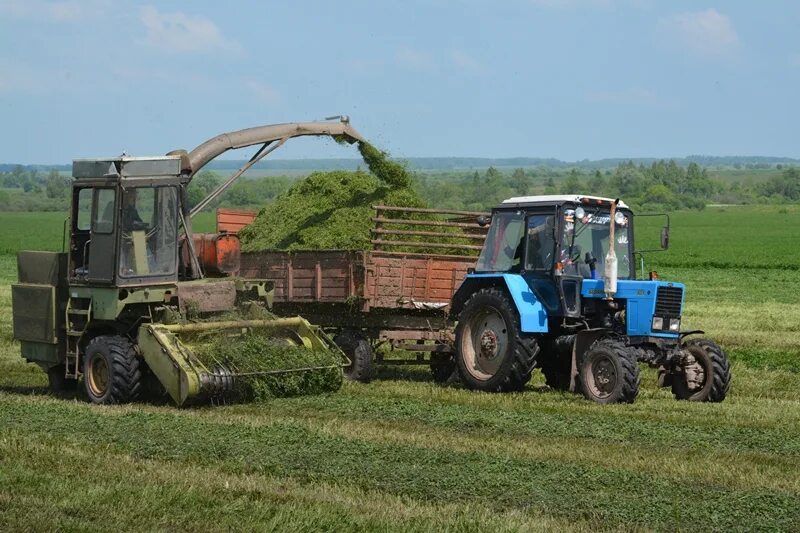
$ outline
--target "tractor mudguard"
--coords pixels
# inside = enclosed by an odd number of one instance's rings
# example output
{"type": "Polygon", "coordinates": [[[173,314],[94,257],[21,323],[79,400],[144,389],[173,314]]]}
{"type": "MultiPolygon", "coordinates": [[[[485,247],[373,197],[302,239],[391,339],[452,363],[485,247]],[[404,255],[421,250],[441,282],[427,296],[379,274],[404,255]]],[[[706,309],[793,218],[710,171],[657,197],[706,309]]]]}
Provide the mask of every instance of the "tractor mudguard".
{"type": "Polygon", "coordinates": [[[526,333],[548,333],[548,318],[546,310],[526,281],[520,274],[504,274],[468,274],[464,281],[455,294],[453,298],[452,312],[457,315],[461,310],[465,302],[476,292],[484,287],[495,286],[505,289],[512,299],[520,318],[521,332],[526,333]]]}

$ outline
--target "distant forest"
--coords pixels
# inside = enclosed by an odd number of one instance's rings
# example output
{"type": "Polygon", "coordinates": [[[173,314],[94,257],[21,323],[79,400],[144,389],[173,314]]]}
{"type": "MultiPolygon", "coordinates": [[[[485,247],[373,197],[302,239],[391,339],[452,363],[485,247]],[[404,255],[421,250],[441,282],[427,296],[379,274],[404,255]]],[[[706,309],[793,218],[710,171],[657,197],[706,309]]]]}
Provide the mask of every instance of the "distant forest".
{"type": "MultiPolygon", "coordinates": [[[[617,197],[640,209],[701,209],[709,203],[735,204],[800,202],[800,160],[764,158],[720,158],[693,156],[678,160],[620,160],[611,168],[601,167],[598,161],[564,166],[549,161],[546,165],[524,166],[523,162],[544,160],[487,160],[448,158],[414,161],[431,165],[437,161],[450,161],[451,168],[428,168],[414,171],[415,187],[430,206],[456,209],[487,210],[508,197],[541,194],[590,194],[617,197]],[[468,161],[520,162],[520,166],[513,168],[491,165],[485,168],[452,168],[468,161]]],[[[0,165],[0,211],[61,211],[67,209],[71,177],[60,167],[46,169],[36,166],[0,165]]],[[[268,204],[309,171],[287,175],[250,177],[239,180],[215,203],[220,206],[258,208],[268,204]]],[[[222,182],[227,173],[216,170],[205,170],[196,176],[189,188],[190,203],[195,204],[222,182]]],[[[324,170],[342,169],[329,166],[324,170]]]]}

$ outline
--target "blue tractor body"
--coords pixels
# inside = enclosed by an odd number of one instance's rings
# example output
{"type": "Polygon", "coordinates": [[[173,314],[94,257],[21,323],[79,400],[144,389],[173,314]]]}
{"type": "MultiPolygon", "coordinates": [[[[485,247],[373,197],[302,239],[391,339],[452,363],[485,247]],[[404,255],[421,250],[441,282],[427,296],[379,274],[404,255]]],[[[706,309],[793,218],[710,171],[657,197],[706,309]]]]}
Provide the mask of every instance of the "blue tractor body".
{"type": "MultiPolygon", "coordinates": [[[[659,384],[671,387],[678,398],[718,401],[724,398],[731,379],[726,354],[710,340],[685,340],[688,335],[701,332],[681,329],[685,290],[684,284],[659,280],[653,272],[648,279],[636,279],[635,258],[643,251],[634,249],[634,215],[623,202],[607,198],[567,195],[511,198],[493,210],[489,230],[478,261],[454,295],[450,310],[458,319],[455,343],[456,362],[463,381],[471,388],[490,391],[521,390],[535,367],[541,368],[549,386],[583,392],[588,398],[601,403],[632,402],[638,391],[639,361],[659,369],[659,384]]],[[[668,222],[661,234],[662,249],[668,246],[669,230],[668,222]]]]}

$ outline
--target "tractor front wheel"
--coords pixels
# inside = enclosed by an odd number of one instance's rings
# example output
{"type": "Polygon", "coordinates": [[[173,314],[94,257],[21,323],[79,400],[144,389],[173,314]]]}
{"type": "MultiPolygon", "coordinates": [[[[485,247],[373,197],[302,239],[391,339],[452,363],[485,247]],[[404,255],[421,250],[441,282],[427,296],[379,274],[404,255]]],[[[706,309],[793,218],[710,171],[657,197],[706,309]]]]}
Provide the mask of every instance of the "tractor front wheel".
{"type": "Polygon", "coordinates": [[[683,347],[683,352],[680,363],[672,376],[672,390],[675,397],[680,400],[720,402],[724,400],[729,389],[731,380],[730,365],[725,352],[715,343],[707,339],[693,339],[686,342],[683,347]]]}
{"type": "Polygon", "coordinates": [[[114,404],[131,402],[138,398],[141,387],[141,376],[140,363],[133,343],[127,338],[116,335],[101,335],[91,340],[86,348],[83,361],[84,385],[89,401],[96,404],[114,404]]]}
{"type": "Polygon", "coordinates": [[[581,388],[584,396],[588,399],[600,404],[621,403],[633,403],[638,393],[640,381],[639,368],[635,355],[621,342],[610,339],[601,339],[594,343],[583,355],[579,371],[581,388]]]}
{"type": "Polygon", "coordinates": [[[530,379],[539,349],[534,338],[522,338],[516,310],[502,291],[492,288],[486,288],[475,293],[466,303],[459,317],[456,332],[456,363],[462,381],[468,388],[489,392],[505,392],[522,390],[530,379]]]}

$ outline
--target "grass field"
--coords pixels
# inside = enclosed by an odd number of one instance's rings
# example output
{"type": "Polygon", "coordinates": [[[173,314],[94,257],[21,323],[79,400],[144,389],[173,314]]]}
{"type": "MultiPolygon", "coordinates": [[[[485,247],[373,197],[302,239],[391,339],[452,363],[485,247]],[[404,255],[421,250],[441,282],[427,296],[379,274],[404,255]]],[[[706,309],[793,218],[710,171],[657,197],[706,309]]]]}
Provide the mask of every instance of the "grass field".
{"type": "MultiPolygon", "coordinates": [[[[384,369],[370,385],[348,384],[337,394],[275,400],[265,404],[186,409],[149,405],[95,407],[78,400],[58,400],[47,395],[45,374],[20,360],[10,332],[10,283],[16,275],[12,251],[20,247],[59,249],[62,215],[0,214],[4,229],[0,242],[0,526],[2,530],[288,530],[472,531],[617,530],[799,530],[800,526],[800,313],[800,235],[795,226],[800,217],[797,207],[739,207],[673,214],[672,250],[648,256],[648,269],[656,268],[662,278],[687,282],[686,328],[702,328],[727,348],[733,360],[734,381],[728,399],[722,404],[692,404],[673,400],[669,392],[655,388],[655,374],[647,369],[641,394],[634,405],[599,406],[573,395],[547,390],[538,372],[525,393],[490,396],[430,382],[425,368],[384,369]]],[[[637,227],[640,238],[658,229],[651,223],[637,227]]],[[[198,224],[210,231],[211,218],[198,224]]]]}

